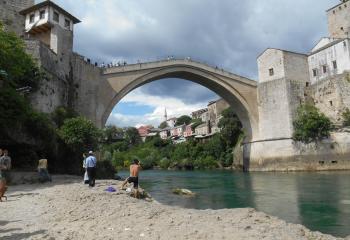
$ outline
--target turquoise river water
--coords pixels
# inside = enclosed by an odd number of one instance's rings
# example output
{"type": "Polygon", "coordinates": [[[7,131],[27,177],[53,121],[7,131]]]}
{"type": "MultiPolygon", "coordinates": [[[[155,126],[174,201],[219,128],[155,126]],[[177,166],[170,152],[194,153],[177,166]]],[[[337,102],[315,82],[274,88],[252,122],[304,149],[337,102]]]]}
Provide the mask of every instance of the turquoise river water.
{"type": "MultiPolygon", "coordinates": [[[[251,207],[290,222],[302,224],[312,230],[343,237],[350,235],[350,172],[320,172],[312,173],[308,172],[296,173],[246,173],[227,171],[171,171],[151,170],[140,173],[140,185],[150,193],[154,199],[164,204],[180,206],[185,208],[206,209],[240,208],[251,207]],[[197,197],[191,198],[174,195],[171,190],[175,188],[185,188],[197,193],[197,197]]],[[[119,174],[126,178],[127,172],[123,171],[119,174]]]]}

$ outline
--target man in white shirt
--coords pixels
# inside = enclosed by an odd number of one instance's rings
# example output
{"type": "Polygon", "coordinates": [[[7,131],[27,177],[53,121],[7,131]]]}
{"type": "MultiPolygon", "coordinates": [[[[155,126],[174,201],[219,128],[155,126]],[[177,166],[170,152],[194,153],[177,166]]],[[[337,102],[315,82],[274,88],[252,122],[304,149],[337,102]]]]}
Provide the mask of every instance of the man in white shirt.
{"type": "Polygon", "coordinates": [[[93,153],[93,151],[89,151],[89,157],[86,158],[86,166],[89,179],[89,185],[90,187],[94,187],[95,186],[96,170],[96,166],[97,162],[96,158],[93,153]]]}

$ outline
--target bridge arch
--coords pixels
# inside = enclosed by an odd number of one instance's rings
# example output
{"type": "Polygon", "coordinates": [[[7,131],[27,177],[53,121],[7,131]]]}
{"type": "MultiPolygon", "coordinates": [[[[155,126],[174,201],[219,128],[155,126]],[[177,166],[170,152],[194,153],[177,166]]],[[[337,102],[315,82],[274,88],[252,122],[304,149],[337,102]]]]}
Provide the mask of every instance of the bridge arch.
{"type": "Polygon", "coordinates": [[[250,141],[258,137],[258,122],[256,101],[256,82],[224,71],[194,62],[185,61],[180,63],[176,62],[172,64],[168,62],[164,64],[159,64],[149,66],[149,64],[138,64],[108,69],[104,72],[104,76],[111,86],[115,91],[115,95],[109,102],[106,107],[102,116],[101,123],[102,127],[105,124],[114,107],[122,98],[135,89],[145,84],[158,80],[166,78],[178,78],[188,80],[204,86],[213,91],[224,99],[232,106],[243,125],[246,133],[246,139],[250,141]]]}

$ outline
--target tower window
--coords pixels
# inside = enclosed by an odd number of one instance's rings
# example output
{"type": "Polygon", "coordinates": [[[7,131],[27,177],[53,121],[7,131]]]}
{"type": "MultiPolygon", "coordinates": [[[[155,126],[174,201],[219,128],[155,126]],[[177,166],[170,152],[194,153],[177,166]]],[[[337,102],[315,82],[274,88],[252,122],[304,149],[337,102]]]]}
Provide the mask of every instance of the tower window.
{"type": "Polygon", "coordinates": [[[54,12],[53,16],[53,20],[56,22],[59,22],[59,13],[55,12],[54,12]]]}
{"type": "Polygon", "coordinates": [[[339,28],[343,31],[344,31],[344,28],[343,27],[339,28]]]}
{"type": "Polygon", "coordinates": [[[306,82],[306,87],[307,87],[311,84],[309,82],[306,82]]]}
{"type": "Polygon", "coordinates": [[[32,14],[30,16],[30,23],[34,23],[34,20],[35,16],[36,15],[32,14]]]}
{"type": "Polygon", "coordinates": [[[323,73],[327,73],[327,66],[325,65],[322,66],[323,73]]]}
{"type": "Polygon", "coordinates": [[[271,68],[269,70],[269,76],[273,76],[274,74],[274,70],[275,69],[271,68]]]}
{"type": "Polygon", "coordinates": [[[344,48],[345,46],[346,48],[346,44],[347,45],[345,41],[343,43],[344,48]]]}
{"type": "Polygon", "coordinates": [[[70,21],[67,19],[65,19],[65,27],[69,29],[70,29],[70,21]]]}
{"type": "Polygon", "coordinates": [[[312,71],[313,73],[313,77],[316,77],[317,75],[317,71],[318,73],[317,69],[313,69],[312,71]]]}
{"type": "Polygon", "coordinates": [[[40,12],[40,19],[44,19],[45,17],[45,12],[47,11],[43,10],[41,11],[40,12]]]}
{"type": "Polygon", "coordinates": [[[333,102],[331,101],[329,101],[331,107],[332,105],[333,107],[333,102]]]}
{"type": "Polygon", "coordinates": [[[333,69],[337,69],[337,61],[332,61],[333,67],[333,69]]]}

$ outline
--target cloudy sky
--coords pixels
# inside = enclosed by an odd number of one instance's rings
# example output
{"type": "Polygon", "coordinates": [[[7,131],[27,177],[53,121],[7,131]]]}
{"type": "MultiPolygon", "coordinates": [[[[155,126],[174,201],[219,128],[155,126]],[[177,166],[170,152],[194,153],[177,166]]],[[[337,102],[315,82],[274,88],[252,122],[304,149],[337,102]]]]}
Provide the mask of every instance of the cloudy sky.
{"type": "MultiPolygon", "coordinates": [[[[109,62],[123,60],[129,62],[157,60],[168,56],[183,57],[189,56],[193,59],[221,67],[234,73],[257,80],[256,58],[265,48],[272,47],[301,52],[308,52],[320,38],[327,35],[327,22],[325,10],[337,4],[340,0],[194,0],[55,0],[55,2],[83,21],[75,27],[75,51],[92,59],[99,62],[109,62]]],[[[115,107],[107,123],[122,126],[148,124],[158,125],[163,118],[165,106],[170,116],[188,114],[192,111],[206,106],[208,101],[219,98],[215,93],[199,85],[184,80],[174,79],[165,79],[142,86],[130,93],[115,107]]]]}

